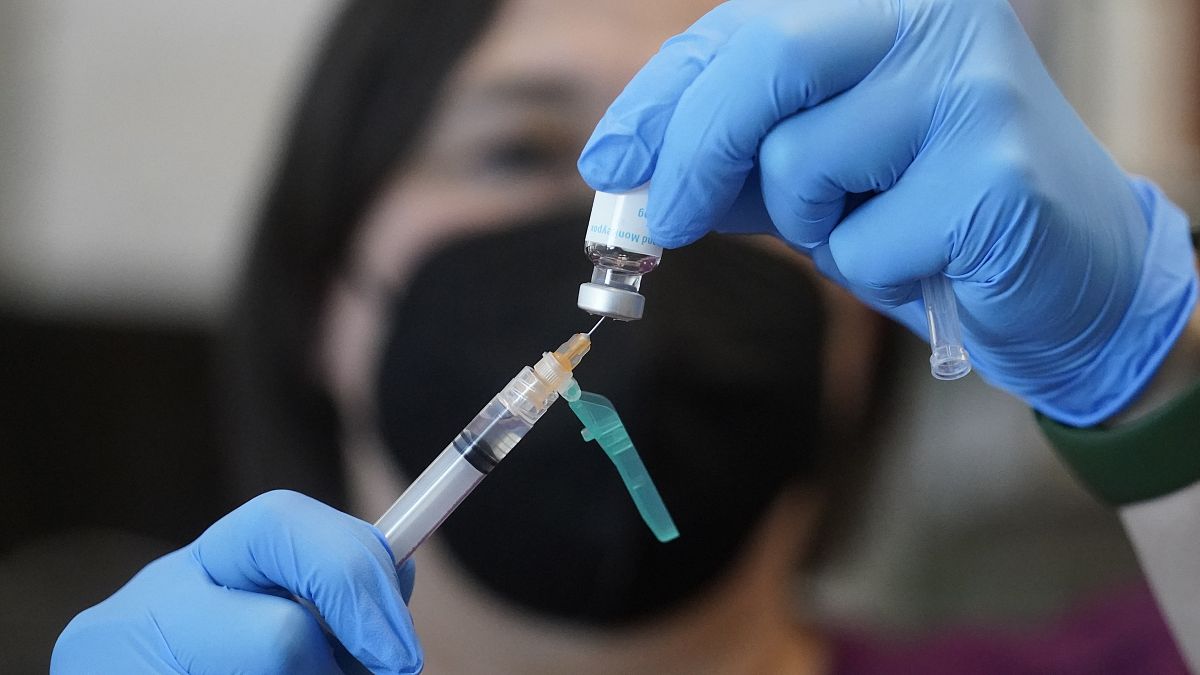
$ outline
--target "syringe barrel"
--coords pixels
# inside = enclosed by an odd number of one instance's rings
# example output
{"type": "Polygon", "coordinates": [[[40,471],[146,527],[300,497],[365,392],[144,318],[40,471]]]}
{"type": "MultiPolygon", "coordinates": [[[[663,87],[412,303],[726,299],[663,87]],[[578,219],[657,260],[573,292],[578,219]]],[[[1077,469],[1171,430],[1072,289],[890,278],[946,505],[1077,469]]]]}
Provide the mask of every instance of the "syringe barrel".
{"type": "Polygon", "coordinates": [[[486,475],[475,467],[451,444],[431,463],[375,524],[383,533],[399,565],[408,559],[419,545],[431,534],[486,475]]]}
{"type": "Polygon", "coordinates": [[[545,394],[531,368],[525,368],[492,400],[434,460],[380,518],[375,524],[383,533],[398,563],[404,562],[422,542],[430,536],[498,462],[504,458],[558,396],[551,390],[545,394]]]}

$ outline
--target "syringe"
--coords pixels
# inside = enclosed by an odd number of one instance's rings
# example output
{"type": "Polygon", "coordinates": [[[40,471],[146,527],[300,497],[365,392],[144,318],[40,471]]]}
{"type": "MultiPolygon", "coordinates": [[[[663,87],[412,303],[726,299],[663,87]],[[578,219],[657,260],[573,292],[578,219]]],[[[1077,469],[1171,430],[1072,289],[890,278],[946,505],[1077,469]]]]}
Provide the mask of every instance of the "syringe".
{"type": "Polygon", "coordinates": [[[572,377],[573,370],[591,348],[590,333],[574,335],[554,352],[546,352],[534,366],[524,368],[480,412],[417,478],[379,519],[374,525],[384,534],[398,564],[409,558],[415,549],[438,527],[475,487],[514,447],[558,398],[558,389],[572,377]]]}

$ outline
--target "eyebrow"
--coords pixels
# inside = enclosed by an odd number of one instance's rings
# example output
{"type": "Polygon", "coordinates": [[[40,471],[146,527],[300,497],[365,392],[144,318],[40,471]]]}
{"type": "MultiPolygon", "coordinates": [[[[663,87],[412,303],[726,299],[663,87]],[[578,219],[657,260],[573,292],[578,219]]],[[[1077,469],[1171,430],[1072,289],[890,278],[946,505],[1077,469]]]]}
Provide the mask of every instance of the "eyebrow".
{"type": "Polygon", "coordinates": [[[580,88],[574,83],[564,78],[554,77],[514,77],[489,83],[478,90],[472,98],[482,101],[529,103],[552,106],[567,104],[577,101],[580,97],[580,88]]]}

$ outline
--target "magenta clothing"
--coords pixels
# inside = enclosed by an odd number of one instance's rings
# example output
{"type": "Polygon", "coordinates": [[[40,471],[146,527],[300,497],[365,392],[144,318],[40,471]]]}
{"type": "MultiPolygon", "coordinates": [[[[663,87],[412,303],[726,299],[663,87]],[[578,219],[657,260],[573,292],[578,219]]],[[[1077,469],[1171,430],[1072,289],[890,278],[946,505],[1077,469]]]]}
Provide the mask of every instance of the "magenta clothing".
{"type": "Polygon", "coordinates": [[[1142,586],[1112,595],[1100,602],[1093,603],[1039,629],[1017,632],[974,631],[962,630],[916,642],[887,642],[844,633],[834,638],[834,674],[839,675],[895,675],[913,673],[924,675],[1017,675],[1032,674],[1079,675],[1131,675],[1188,674],[1187,667],[1148,588],[1142,586]]]}

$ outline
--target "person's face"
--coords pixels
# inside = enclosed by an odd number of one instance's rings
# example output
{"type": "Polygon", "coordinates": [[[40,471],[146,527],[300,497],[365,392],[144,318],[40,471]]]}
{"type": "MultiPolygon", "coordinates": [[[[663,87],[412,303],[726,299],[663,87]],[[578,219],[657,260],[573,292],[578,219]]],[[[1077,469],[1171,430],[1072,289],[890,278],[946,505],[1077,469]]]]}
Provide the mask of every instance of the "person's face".
{"type": "Polygon", "coordinates": [[[331,294],[322,331],[320,363],[344,418],[353,426],[369,418],[371,385],[385,309],[382,299],[402,286],[424,254],[439,243],[472,229],[498,226],[569,204],[586,204],[591,194],[574,169],[578,153],[609,103],[663,40],[685,28],[716,4],[706,0],[605,0],[512,0],[502,5],[494,22],[451,75],[416,150],[373,205],[352,246],[347,277],[338,281],[331,294]]]}
{"type": "MultiPolygon", "coordinates": [[[[587,207],[592,195],[574,168],[578,154],[606,107],[664,40],[681,31],[718,3],[711,0],[512,0],[504,4],[494,22],[450,76],[416,149],[373,203],[352,244],[347,275],[333,285],[323,319],[320,360],[345,428],[344,449],[354,507],[363,517],[376,517],[399,494],[402,484],[376,435],[372,395],[390,296],[402,289],[431,251],[453,237],[555,213],[567,206],[587,207]]],[[[478,603],[463,601],[462,579],[439,565],[424,566],[422,583],[430,602],[441,603],[431,618],[453,626],[478,614],[478,603]]],[[[791,551],[798,548],[814,510],[807,498],[787,500],[778,546],[765,556],[779,565],[770,578],[790,578],[791,551]]],[[[751,585],[769,591],[751,595],[739,578],[736,595],[757,610],[782,596],[773,584],[751,585]]],[[[437,651],[430,640],[442,626],[425,625],[427,648],[437,651]]],[[[473,635],[497,637],[495,625],[484,625],[473,635]]],[[[501,630],[504,645],[514,644],[511,633],[501,630]]],[[[512,616],[505,616],[500,624],[512,629],[512,616]]],[[[579,222],[580,256],[585,222],[579,222]]],[[[499,642],[481,651],[494,654],[499,642]]],[[[856,344],[852,339],[839,339],[837,344],[856,344]]],[[[426,545],[422,555],[434,555],[426,545]]]]}

